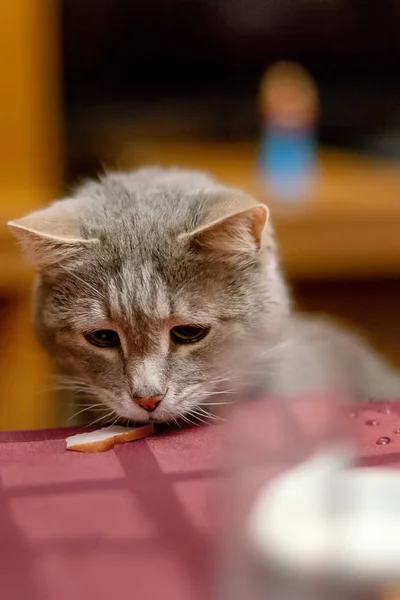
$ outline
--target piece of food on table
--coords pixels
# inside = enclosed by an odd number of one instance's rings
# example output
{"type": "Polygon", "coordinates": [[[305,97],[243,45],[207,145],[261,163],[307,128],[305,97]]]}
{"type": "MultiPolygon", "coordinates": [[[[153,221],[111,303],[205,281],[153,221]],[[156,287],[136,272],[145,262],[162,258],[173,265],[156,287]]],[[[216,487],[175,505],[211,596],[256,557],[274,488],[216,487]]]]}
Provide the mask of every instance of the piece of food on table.
{"type": "Polygon", "coordinates": [[[138,440],[150,435],[155,431],[152,423],[137,427],[108,426],[91,432],[87,432],[71,436],[66,438],[66,449],[81,452],[93,453],[96,452],[103,452],[111,449],[117,444],[138,440]]]}

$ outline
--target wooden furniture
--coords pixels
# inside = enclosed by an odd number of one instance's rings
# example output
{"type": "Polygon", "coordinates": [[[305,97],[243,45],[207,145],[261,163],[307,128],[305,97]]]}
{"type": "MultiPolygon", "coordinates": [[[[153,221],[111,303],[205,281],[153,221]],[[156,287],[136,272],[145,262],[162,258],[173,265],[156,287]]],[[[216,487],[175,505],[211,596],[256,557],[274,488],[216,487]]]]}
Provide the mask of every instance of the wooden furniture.
{"type": "Polygon", "coordinates": [[[45,427],[56,424],[56,405],[51,394],[46,394],[44,390],[49,384],[49,372],[48,361],[34,339],[30,322],[31,270],[24,265],[19,252],[6,226],[7,221],[45,204],[57,195],[60,179],[58,72],[58,3],[53,0],[14,0],[3,3],[0,22],[1,56],[0,64],[1,100],[0,123],[1,140],[0,151],[0,325],[4,336],[0,351],[0,429],[45,427]]]}
{"type": "Polygon", "coordinates": [[[324,150],[320,152],[318,177],[313,191],[303,205],[290,208],[282,203],[275,202],[267,196],[256,175],[257,149],[256,143],[137,143],[125,144],[120,152],[118,164],[127,169],[147,164],[178,165],[184,167],[207,170],[223,182],[244,189],[264,201],[270,206],[273,221],[281,247],[282,260],[290,277],[357,277],[398,276],[400,272],[400,165],[333,150],[324,150]]]}

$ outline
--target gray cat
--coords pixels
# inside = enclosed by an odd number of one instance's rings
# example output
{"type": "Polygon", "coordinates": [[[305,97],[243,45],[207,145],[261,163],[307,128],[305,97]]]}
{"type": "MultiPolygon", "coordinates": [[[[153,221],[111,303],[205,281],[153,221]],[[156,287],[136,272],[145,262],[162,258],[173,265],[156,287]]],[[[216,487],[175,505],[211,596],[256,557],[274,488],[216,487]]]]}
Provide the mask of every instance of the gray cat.
{"type": "Polygon", "coordinates": [[[342,389],[360,399],[400,397],[400,376],[380,359],[360,339],[324,319],[305,317],[293,311],[279,264],[267,208],[241,192],[220,185],[204,174],[176,169],[148,168],[129,173],[110,173],[79,188],[74,195],[9,224],[38,273],[35,291],[35,326],[38,337],[63,372],[72,377],[78,389],[92,393],[114,416],[137,421],[169,421],[181,416],[201,418],[216,406],[234,399],[239,391],[254,388],[269,392],[288,393],[342,389]]]}

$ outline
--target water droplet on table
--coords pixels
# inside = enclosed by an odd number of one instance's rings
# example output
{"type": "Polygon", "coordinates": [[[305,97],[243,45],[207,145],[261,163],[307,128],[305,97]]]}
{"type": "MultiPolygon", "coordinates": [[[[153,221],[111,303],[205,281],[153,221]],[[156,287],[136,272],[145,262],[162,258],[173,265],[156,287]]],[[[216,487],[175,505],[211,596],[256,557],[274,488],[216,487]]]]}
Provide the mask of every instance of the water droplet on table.
{"type": "Polygon", "coordinates": [[[365,424],[369,426],[375,426],[379,425],[379,422],[373,419],[370,419],[365,421],[365,424]]]}
{"type": "Polygon", "coordinates": [[[355,411],[353,411],[349,413],[349,417],[354,418],[357,416],[357,412],[355,411]]]}
{"type": "Polygon", "coordinates": [[[400,434],[400,428],[395,428],[397,429],[393,430],[393,433],[398,434],[400,434]]]}
{"type": "Polygon", "coordinates": [[[392,411],[391,407],[387,407],[381,406],[380,407],[376,409],[376,412],[380,414],[384,414],[389,415],[393,412],[392,411]]]}
{"type": "Polygon", "coordinates": [[[376,441],[376,444],[381,445],[386,445],[391,442],[390,438],[385,436],[380,438],[376,441]]]}

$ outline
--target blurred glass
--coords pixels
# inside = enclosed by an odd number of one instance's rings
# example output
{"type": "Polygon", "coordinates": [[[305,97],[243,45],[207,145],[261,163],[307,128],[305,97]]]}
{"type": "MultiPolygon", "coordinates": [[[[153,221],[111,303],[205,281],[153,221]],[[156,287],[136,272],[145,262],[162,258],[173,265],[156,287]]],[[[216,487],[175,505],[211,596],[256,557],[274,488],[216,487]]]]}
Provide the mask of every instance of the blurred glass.
{"type": "MultiPolygon", "coordinates": [[[[280,395],[268,398],[258,397],[243,401],[230,415],[225,452],[229,469],[227,484],[221,502],[223,509],[223,523],[221,557],[220,600],[258,600],[265,597],[276,600],[282,596],[273,593],[273,573],[268,569],[267,562],[257,556],[256,546],[249,536],[250,525],[249,518],[258,495],[281,476],[310,459],[315,453],[341,446],[345,447],[346,440],[344,423],[337,400],[333,395],[313,393],[307,396],[280,395]]],[[[291,575],[287,572],[287,587],[291,575]]]]}
{"type": "Polygon", "coordinates": [[[381,600],[398,597],[399,587],[400,478],[394,470],[351,468],[356,466],[358,444],[357,433],[353,426],[352,412],[341,403],[349,400],[343,392],[337,395],[322,392],[303,395],[277,395],[267,398],[254,396],[252,400],[246,399],[232,411],[226,436],[225,455],[229,467],[227,481],[220,499],[222,521],[217,578],[217,600],[381,600]]]}

